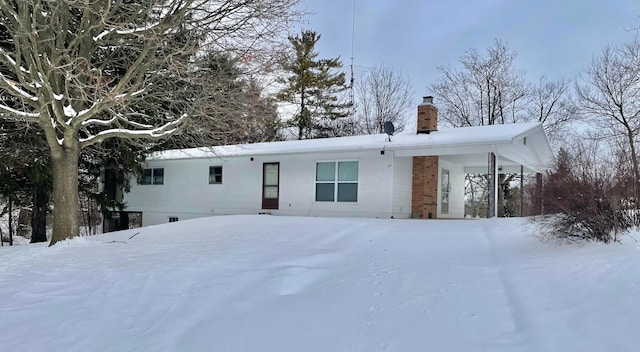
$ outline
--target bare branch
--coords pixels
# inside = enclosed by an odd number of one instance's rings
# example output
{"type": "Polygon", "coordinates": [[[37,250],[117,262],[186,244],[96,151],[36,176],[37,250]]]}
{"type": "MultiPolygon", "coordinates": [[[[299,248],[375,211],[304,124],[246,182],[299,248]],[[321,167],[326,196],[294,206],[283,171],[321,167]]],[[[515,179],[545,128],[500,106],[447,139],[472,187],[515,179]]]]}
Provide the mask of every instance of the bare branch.
{"type": "Polygon", "coordinates": [[[358,106],[357,121],[359,133],[370,134],[383,133],[383,124],[388,121],[394,123],[396,131],[403,131],[407,120],[407,114],[413,109],[413,94],[409,78],[404,77],[400,71],[395,71],[387,67],[380,66],[374,68],[361,80],[357,82],[356,87],[358,106]]]}

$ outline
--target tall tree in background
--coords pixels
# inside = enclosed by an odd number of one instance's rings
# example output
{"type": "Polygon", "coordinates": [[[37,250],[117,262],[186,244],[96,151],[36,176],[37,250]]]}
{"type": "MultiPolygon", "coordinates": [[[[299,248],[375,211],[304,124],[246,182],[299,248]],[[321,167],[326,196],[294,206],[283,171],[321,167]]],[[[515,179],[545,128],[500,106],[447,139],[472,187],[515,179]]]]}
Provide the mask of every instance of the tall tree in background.
{"type": "Polygon", "coordinates": [[[339,58],[325,59],[317,59],[318,54],[315,50],[315,46],[321,36],[315,32],[310,30],[304,30],[300,35],[290,36],[289,40],[294,52],[282,60],[281,67],[289,75],[279,81],[285,86],[277,96],[280,101],[290,103],[295,106],[296,111],[291,122],[291,126],[297,128],[298,139],[304,139],[329,136],[332,122],[340,118],[347,117],[350,113],[351,103],[342,101],[342,95],[348,88],[345,84],[345,73],[335,71],[343,67],[339,58]]]}
{"type": "Polygon", "coordinates": [[[383,124],[388,121],[394,124],[396,131],[403,131],[406,122],[405,116],[414,106],[410,79],[402,75],[400,71],[395,71],[389,67],[379,66],[374,68],[364,77],[356,83],[357,101],[357,109],[356,120],[358,133],[367,134],[384,133],[383,124]]]}
{"type": "Polygon", "coordinates": [[[442,102],[439,106],[439,121],[454,127],[488,125],[518,122],[527,119],[525,112],[525,104],[528,88],[524,78],[524,72],[515,67],[516,53],[508,48],[506,43],[497,39],[492,46],[488,48],[485,55],[474,49],[468,50],[460,60],[462,69],[458,70],[447,66],[438,67],[442,77],[430,87],[433,92],[442,102]]]}
{"type": "Polygon", "coordinates": [[[600,128],[609,132],[616,136],[622,136],[626,141],[626,151],[631,162],[634,182],[632,189],[633,197],[637,202],[640,174],[637,150],[637,138],[640,131],[640,39],[636,37],[634,41],[618,46],[605,48],[600,56],[594,58],[584,75],[580,76],[576,86],[576,93],[579,104],[579,111],[595,122],[600,128]]]}
{"type": "MultiPolygon", "coordinates": [[[[201,55],[194,64],[198,67],[199,76],[197,81],[185,81],[179,83],[184,91],[190,91],[200,89],[204,86],[215,92],[216,103],[208,106],[201,116],[196,116],[185,122],[182,129],[173,134],[172,138],[161,141],[152,149],[173,149],[199,147],[206,147],[217,145],[260,142],[276,140],[279,123],[276,107],[270,99],[262,95],[263,89],[258,80],[252,76],[245,74],[237,60],[228,55],[219,53],[214,51],[201,55]],[[215,125],[211,126],[211,121],[215,121],[215,125]]],[[[168,90],[177,84],[169,82],[168,90]]]]}
{"type": "Polygon", "coordinates": [[[564,130],[568,124],[576,119],[577,115],[576,106],[572,100],[570,92],[570,81],[566,79],[562,79],[558,81],[550,81],[543,75],[536,85],[532,85],[529,93],[530,101],[527,109],[529,118],[534,119],[542,124],[551,143],[557,143],[563,140],[563,134],[564,130]]]}
{"type": "Polygon", "coordinates": [[[263,88],[259,81],[253,78],[251,78],[245,82],[244,94],[247,103],[245,111],[244,118],[245,135],[236,143],[247,143],[266,142],[283,140],[284,138],[281,133],[282,122],[280,121],[275,100],[270,97],[263,97],[263,88]]]}
{"type": "Polygon", "coordinates": [[[77,235],[79,230],[78,200],[78,160],[81,150],[110,138],[139,139],[157,139],[169,136],[194,117],[207,115],[208,106],[216,106],[215,90],[209,90],[192,64],[195,54],[204,50],[203,43],[233,55],[256,54],[266,47],[265,42],[277,38],[294,14],[292,9],[297,0],[232,0],[221,2],[205,0],[157,0],[140,3],[123,1],[65,1],[22,0],[0,2],[0,24],[10,37],[0,45],[0,89],[16,98],[19,105],[0,104],[1,118],[38,124],[45,134],[53,167],[54,226],[51,244],[77,235]],[[202,83],[201,89],[186,91],[166,90],[168,79],[175,82],[187,81],[194,84],[202,83]]]}
{"type": "Polygon", "coordinates": [[[46,218],[49,207],[49,197],[51,192],[52,180],[50,159],[47,153],[47,147],[43,135],[43,131],[37,125],[16,121],[0,120],[0,157],[3,161],[0,165],[0,195],[4,195],[8,199],[16,200],[15,206],[31,207],[31,243],[46,242],[46,218]]]}
{"type": "MultiPolygon", "coordinates": [[[[32,155],[28,151],[31,147],[27,141],[31,135],[27,124],[16,122],[6,122],[0,123],[0,156],[3,160],[0,164],[0,201],[0,216],[8,215],[8,241],[11,246],[13,243],[13,235],[16,229],[14,223],[13,210],[18,208],[28,202],[29,197],[30,181],[29,177],[31,165],[35,163],[28,159],[32,155]]],[[[0,245],[4,239],[0,238],[0,245]]],[[[4,234],[0,234],[1,238],[4,234]]]]}

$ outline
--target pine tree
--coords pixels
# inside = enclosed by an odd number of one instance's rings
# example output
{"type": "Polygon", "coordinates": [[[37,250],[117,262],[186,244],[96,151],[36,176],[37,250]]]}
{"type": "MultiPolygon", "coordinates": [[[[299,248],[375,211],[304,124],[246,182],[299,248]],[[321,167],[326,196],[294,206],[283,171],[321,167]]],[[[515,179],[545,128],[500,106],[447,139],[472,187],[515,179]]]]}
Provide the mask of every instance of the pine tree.
{"type": "Polygon", "coordinates": [[[570,152],[564,148],[560,148],[556,158],[556,163],[553,171],[548,173],[546,183],[543,192],[543,200],[545,213],[550,214],[558,213],[562,211],[566,201],[575,190],[573,186],[576,182],[572,164],[574,159],[570,152]]]}
{"type": "Polygon", "coordinates": [[[325,137],[330,134],[331,123],[339,118],[347,117],[350,113],[351,103],[342,101],[341,94],[349,88],[345,84],[345,73],[335,71],[342,67],[339,57],[328,59],[318,59],[318,54],[314,49],[321,36],[312,30],[303,30],[301,35],[291,36],[288,39],[294,50],[292,55],[281,62],[281,68],[290,74],[279,82],[286,86],[278,95],[278,99],[283,102],[288,102],[296,105],[296,112],[289,125],[298,129],[298,139],[304,139],[320,137],[325,137]]]}

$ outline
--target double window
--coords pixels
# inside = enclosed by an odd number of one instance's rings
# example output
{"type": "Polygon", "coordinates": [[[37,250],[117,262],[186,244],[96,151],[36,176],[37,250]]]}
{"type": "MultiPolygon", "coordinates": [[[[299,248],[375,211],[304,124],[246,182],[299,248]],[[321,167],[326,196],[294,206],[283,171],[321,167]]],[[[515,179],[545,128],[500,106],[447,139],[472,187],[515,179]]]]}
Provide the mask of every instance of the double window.
{"type": "Polygon", "coordinates": [[[143,170],[143,174],[139,184],[143,185],[160,185],[164,184],[164,168],[148,168],[143,170]]]}
{"type": "Polygon", "coordinates": [[[338,162],[318,162],[316,165],[316,191],[315,200],[319,202],[357,202],[358,196],[358,161],[340,161],[338,162]]]}
{"type": "Polygon", "coordinates": [[[210,166],[209,169],[209,184],[222,184],[222,166],[210,166]]]}

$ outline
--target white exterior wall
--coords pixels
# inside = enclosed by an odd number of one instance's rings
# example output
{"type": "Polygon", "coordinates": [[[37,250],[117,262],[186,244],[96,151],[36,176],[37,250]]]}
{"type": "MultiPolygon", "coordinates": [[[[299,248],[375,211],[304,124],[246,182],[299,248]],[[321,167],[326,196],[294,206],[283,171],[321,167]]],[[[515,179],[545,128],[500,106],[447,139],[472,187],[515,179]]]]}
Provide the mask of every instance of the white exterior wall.
{"type": "MultiPolygon", "coordinates": [[[[177,217],[181,220],[215,215],[232,214],[254,214],[265,212],[277,215],[374,217],[387,218],[393,216],[392,203],[404,197],[394,198],[393,190],[395,169],[392,153],[381,155],[379,151],[362,152],[303,154],[291,155],[255,156],[253,162],[250,156],[230,157],[221,159],[213,158],[166,160],[149,160],[147,168],[164,168],[164,185],[139,185],[133,179],[130,193],[124,195],[128,211],[143,211],[143,226],[169,222],[169,217],[177,217]],[[358,203],[324,202],[315,202],[315,169],[318,161],[359,161],[358,192],[358,203]],[[262,210],[262,168],[264,162],[280,162],[280,189],[278,210],[262,210]],[[208,184],[209,166],[223,165],[223,184],[208,184]]],[[[409,178],[408,188],[410,193],[411,182],[409,178]]],[[[410,214],[410,197],[408,210],[410,214]]]]}
{"type": "Polygon", "coordinates": [[[464,192],[465,188],[465,175],[464,166],[449,162],[445,158],[441,157],[439,159],[438,186],[438,203],[437,207],[438,211],[437,218],[464,218],[464,202],[465,196],[464,192]],[[449,211],[447,214],[443,214],[441,209],[442,203],[442,172],[443,168],[449,170],[450,185],[449,202],[449,211]]]}
{"type": "Polygon", "coordinates": [[[413,162],[413,157],[399,157],[394,160],[393,180],[392,214],[394,218],[410,218],[412,214],[412,184],[413,162]]]}

